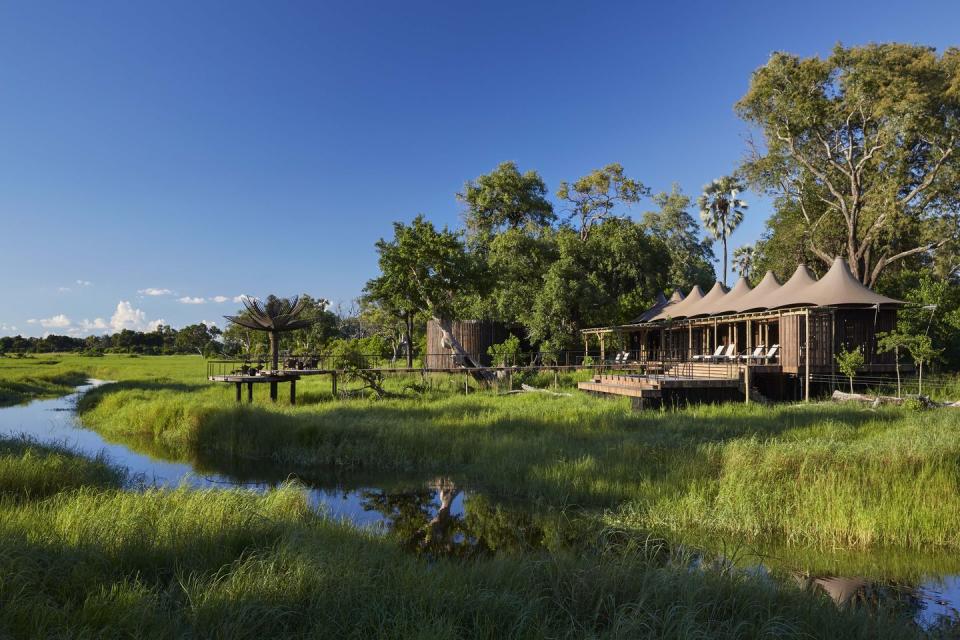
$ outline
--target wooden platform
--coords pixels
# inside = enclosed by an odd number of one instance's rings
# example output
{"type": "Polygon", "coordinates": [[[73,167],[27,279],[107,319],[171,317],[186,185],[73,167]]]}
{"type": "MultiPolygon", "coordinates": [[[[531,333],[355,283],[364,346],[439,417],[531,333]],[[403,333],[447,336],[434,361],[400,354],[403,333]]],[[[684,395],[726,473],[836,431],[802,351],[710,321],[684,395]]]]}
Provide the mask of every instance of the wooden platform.
{"type": "Polygon", "coordinates": [[[640,409],[659,406],[664,403],[708,400],[719,397],[723,398],[739,393],[742,386],[741,371],[738,365],[715,365],[698,363],[688,368],[690,376],[674,372],[680,368],[664,367],[665,373],[649,374],[599,374],[594,376],[592,380],[578,383],[578,388],[585,392],[629,397],[634,400],[634,408],[640,409]]]}
{"type": "Polygon", "coordinates": [[[300,376],[296,374],[282,372],[272,375],[242,375],[238,374],[218,375],[209,376],[208,379],[215,382],[240,383],[265,383],[288,382],[295,380],[299,380],[300,376]]]}

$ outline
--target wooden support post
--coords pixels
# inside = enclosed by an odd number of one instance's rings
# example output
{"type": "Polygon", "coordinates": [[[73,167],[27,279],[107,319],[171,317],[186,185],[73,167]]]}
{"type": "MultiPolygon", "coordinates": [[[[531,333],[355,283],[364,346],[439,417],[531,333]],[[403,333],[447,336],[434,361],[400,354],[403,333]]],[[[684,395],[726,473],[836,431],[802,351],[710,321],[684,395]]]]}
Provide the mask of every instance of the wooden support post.
{"type": "Polygon", "coordinates": [[[337,375],[336,371],[331,371],[331,390],[333,398],[336,399],[338,395],[337,384],[337,375]]]}
{"type": "Polygon", "coordinates": [[[291,380],[290,385],[290,404],[295,406],[296,402],[296,380],[291,380]]]}
{"type": "Polygon", "coordinates": [[[247,384],[248,390],[248,403],[252,403],[253,401],[253,386],[254,386],[252,382],[248,382],[247,384]]]}
{"type": "Polygon", "coordinates": [[[272,402],[276,402],[278,397],[278,382],[270,382],[270,398],[272,402]]]}
{"type": "Polygon", "coordinates": [[[605,337],[603,333],[599,333],[600,355],[600,360],[602,364],[605,359],[605,337]]]}
{"type": "Polygon", "coordinates": [[[804,401],[809,403],[810,397],[810,312],[808,308],[806,311],[805,332],[805,340],[804,357],[805,369],[804,392],[804,401]]]}
{"type": "Polygon", "coordinates": [[[240,382],[236,382],[236,402],[241,402],[242,394],[242,383],[240,382]]]}
{"type": "Polygon", "coordinates": [[[750,370],[752,350],[752,322],[748,319],[746,322],[746,350],[747,354],[746,364],[744,372],[745,404],[750,404],[750,370]]]}

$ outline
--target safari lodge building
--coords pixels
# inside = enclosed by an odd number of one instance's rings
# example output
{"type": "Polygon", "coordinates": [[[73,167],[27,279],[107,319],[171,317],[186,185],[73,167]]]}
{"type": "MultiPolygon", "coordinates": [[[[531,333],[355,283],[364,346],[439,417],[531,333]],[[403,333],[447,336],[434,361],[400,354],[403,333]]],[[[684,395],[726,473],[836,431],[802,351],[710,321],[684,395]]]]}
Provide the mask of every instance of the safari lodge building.
{"type": "Polygon", "coordinates": [[[656,404],[670,397],[677,399],[741,398],[749,402],[752,394],[759,393],[771,399],[809,399],[811,383],[828,379],[836,372],[836,355],[845,349],[862,349],[864,360],[863,374],[887,374],[895,369],[893,354],[877,352],[877,335],[895,328],[897,309],[904,303],[875,293],[854,278],[845,259],[837,257],[826,274],[817,281],[805,265],[800,265],[789,280],[781,285],[770,271],[754,289],[742,277],[730,291],[718,282],[705,295],[698,285],[685,296],[676,291],[668,300],[662,296],[654,306],[626,325],[583,330],[585,349],[599,346],[601,362],[609,363],[612,369],[579,386],[586,391],[632,396],[643,406],[645,398],[656,404]]]}

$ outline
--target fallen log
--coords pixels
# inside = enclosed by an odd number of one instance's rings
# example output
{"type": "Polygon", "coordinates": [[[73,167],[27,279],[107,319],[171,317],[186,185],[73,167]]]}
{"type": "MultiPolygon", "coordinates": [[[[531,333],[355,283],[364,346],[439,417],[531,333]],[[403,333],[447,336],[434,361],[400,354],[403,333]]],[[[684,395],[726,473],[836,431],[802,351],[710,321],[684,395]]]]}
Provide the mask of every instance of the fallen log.
{"type": "Polygon", "coordinates": [[[525,384],[522,384],[520,389],[500,393],[501,396],[506,395],[529,393],[540,393],[550,395],[556,397],[572,397],[572,394],[551,391],[547,389],[536,388],[525,384]]]}
{"type": "Polygon", "coordinates": [[[870,404],[875,406],[881,404],[902,405],[905,399],[891,396],[871,396],[863,394],[853,393],[848,393],[837,390],[835,390],[832,395],[831,399],[835,402],[855,402],[863,404],[870,404]]]}
{"type": "Polygon", "coordinates": [[[888,405],[901,406],[908,401],[917,402],[924,408],[928,408],[951,407],[960,408],[960,402],[938,402],[931,400],[928,396],[920,395],[912,395],[903,397],[885,396],[870,396],[865,394],[851,393],[846,393],[835,389],[831,398],[835,402],[855,402],[863,404],[868,404],[874,407],[882,405],[888,405]]]}

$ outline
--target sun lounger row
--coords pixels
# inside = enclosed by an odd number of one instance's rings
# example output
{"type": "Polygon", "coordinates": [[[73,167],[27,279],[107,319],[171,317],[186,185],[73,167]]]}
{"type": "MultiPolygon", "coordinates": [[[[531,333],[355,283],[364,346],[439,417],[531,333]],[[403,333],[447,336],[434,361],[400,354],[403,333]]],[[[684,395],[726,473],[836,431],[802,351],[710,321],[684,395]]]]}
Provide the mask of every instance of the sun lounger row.
{"type": "Polygon", "coordinates": [[[746,352],[738,355],[735,351],[735,345],[731,343],[727,345],[720,345],[713,354],[699,354],[693,356],[693,362],[716,363],[741,362],[760,363],[768,363],[776,360],[779,348],[778,344],[771,345],[768,350],[764,345],[759,345],[754,349],[752,353],[746,352]]]}

